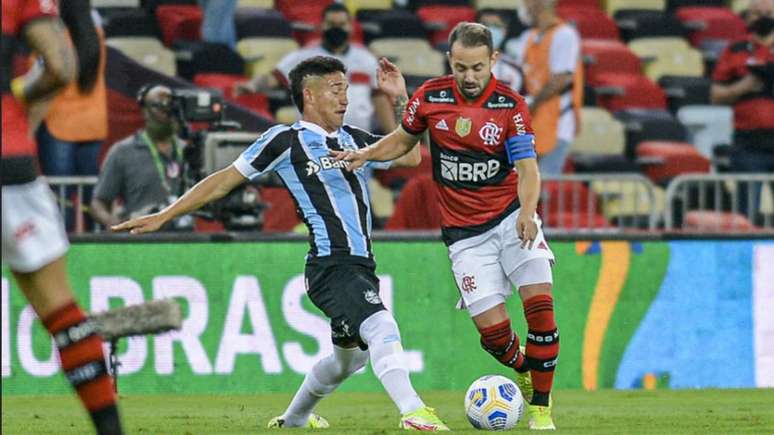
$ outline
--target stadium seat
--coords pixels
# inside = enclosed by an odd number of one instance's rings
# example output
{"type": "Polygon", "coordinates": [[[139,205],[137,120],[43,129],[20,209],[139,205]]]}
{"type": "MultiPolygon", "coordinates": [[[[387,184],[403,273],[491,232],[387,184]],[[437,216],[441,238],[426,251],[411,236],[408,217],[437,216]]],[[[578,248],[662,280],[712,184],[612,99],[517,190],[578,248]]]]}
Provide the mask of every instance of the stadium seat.
{"type": "Polygon", "coordinates": [[[666,0],[605,0],[605,9],[608,15],[615,16],[616,12],[620,10],[644,10],[663,11],[666,6],[666,0]]]}
{"type": "Polygon", "coordinates": [[[246,8],[267,9],[274,9],[274,0],[238,0],[237,5],[238,8],[246,8]]]}
{"type": "Polygon", "coordinates": [[[756,229],[749,219],[741,214],[728,212],[703,210],[694,210],[686,213],[684,217],[682,229],[692,231],[755,231],[756,229]]]}
{"type": "Polygon", "coordinates": [[[368,48],[378,57],[384,56],[397,64],[403,74],[417,76],[438,76],[445,74],[445,67],[446,57],[440,52],[432,49],[427,41],[423,39],[392,38],[374,40],[368,48]]]}
{"type": "Polygon", "coordinates": [[[689,77],[665,75],[660,78],[658,83],[664,90],[667,96],[668,105],[671,112],[676,113],[682,107],[688,105],[703,105],[710,104],[709,97],[709,92],[711,84],[711,79],[704,77],[689,77]]]}
{"type": "Polygon", "coordinates": [[[352,16],[356,16],[359,10],[388,10],[392,9],[393,4],[393,0],[344,0],[344,3],[347,8],[352,16]]]}
{"type": "Polygon", "coordinates": [[[374,40],[380,38],[427,38],[427,33],[420,19],[406,10],[398,9],[386,11],[377,10],[359,11],[357,18],[363,30],[364,38],[364,43],[368,45],[374,40]]]}
{"type": "Polygon", "coordinates": [[[595,180],[590,183],[591,190],[600,198],[602,213],[613,225],[622,225],[626,227],[648,228],[651,214],[655,214],[656,219],[663,214],[665,207],[665,190],[657,186],[648,187],[639,181],[617,180],[595,180]]]}
{"type": "Polygon", "coordinates": [[[258,37],[260,38],[246,38],[238,41],[236,48],[247,64],[247,74],[251,76],[258,74],[266,74],[271,72],[279,61],[287,54],[298,49],[298,44],[293,38],[258,37]]]}
{"type": "Polygon", "coordinates": [[[385,229],[390,231],[407,230],[435,230],[441,228],[441,218],[437,188],[431,174],[423,174],[410,179],[401,191],[395,206],[395,211],[385,225],[385,229]]]}
{"type": "Polygon", "coordinates": [[[596,108],[583,107],[581,110],[580,120],[581,120],[579,131],[570,148],[571,153],[578,154],[605,155],[623,155],[625,148],[625,137],[623,124],[619,121],[613,118],[607,110],[596,108]]]}
{"type": "Polygon", "coordinates": [[[106,40],[106,44],[111,47],[116,48],[130,58],[146,67],[168,76],[175,76],[177,71],[174,52],[164,47],[159,40],[153,37],[111,37],[106,40]]]}
{"type": "Polygon", "coordinates": [[[173,45],[176,55],[178,75],[191,81],[196,73],[221,73],[241,75],[245,73],[245,62],[240,55],[224,44],[205,42],[176,41],[173,45]]]}
{"type": "Polygon", "coordinates": [[[293,29],[293,36],[299,45],[303,46],[320,36],[319,29],[322,18],[322,11],[329,5],[335,1],[331,0],[275,0],[275,6],[285,17],[293,29]]]}
{"type": "Polygon", "coordinates": [[[597,0],[558,0],[557,5],[559,7],[575,7],[600,9],[600,4],[603,1],[597,0]]]}
{"type": "Polygon", "coordinates": [[[643,60],[645,73],[651,80],[656,81],[664,75],[674,75],[700,77],[704,74],[704,65],[702,56],[700,52],[688,46],[684,39],[671,37],[655,37],[653,38],[640,38],[632,41],[628,44],[632,51],[643,60]]]}
{"type": "Polygon", "coordinates": [[[474,0],[474,6],[476,10],[488,9],[505,10],[515,10],[522,1],[523,0],[474,0]]]}
{"type": "Polygon", "coordinates": [[[200,73],[193,76],[193,81],[197,86],[207,88],[219,90],[227,100],[246,108],[266,118],[273,119],[269,106],[268,98],[264,95],[260,94],[251,94],[235,96],[233,90],[235,84],[246,80],[245,76],[241,75],[217,73],[200,73]]]}
{"type": "Polygon", "coordinates": [[[91,0],[91,7],[99,9],[116,8],[136,8],[140,7],[140,0],[91,0]]]}
{"type": "Polygon", "coordinates": [[[658,141],[646,141],[638,144],[636,150],[638,163],[642,165],[644,174],[657,184],[664,184],[678,175],[690,173],[706,173],[710,171],[710,161],[699,153],[691,144],[684,142],[658,141]]]}
{"type": "Polygon", "coordinates": [[[448,43],[448,36],[454,26],[458,23],[463,21],[474,22],[477,14],[474,9],[468,6],[459,6],[431,5],[421,7],[415,12],[426,28],[430,30],[430,42],[435,46],[440,46],[448,43]]]}
{"type": "Polygon", "coordinates": [[[251,9],[238,9],[235,14],[235,21],[237,40],[253,37],[291,37],[292,33],[290,25],[281,13],[275,10],[251,9]]]}
{"type": "Polygon", "coordinates": [[[622,122],[624,126],[626,137],[626,148],[625,155],[633,161],[636,156],[636,150],[639,143],[646,141],[672,141],[683,142],[687,140],[687,132],[684,126],[668,112],[663,110],[652,110],[631,109],[615,113],[615,118],[622,122]]]}
{"type": "Polygon", "coordinates": [[[663,90],[645,76],[637,74],[603,73],[595,76],[595,91],[598,101],[598,105],[614,112],[622,110],[637,108],[646,109],[666,109],[666,96],[663,90]]]}
{"type": "Polygon", "coordinates": [[[708,158],[713,157],[713,149],[719,145],[728,145],[732,143],[733,135],[733,111],[731,107],[727,106],[703,105],[688,105],[680,108],[677,114],[678,120],[687,128],[689,140],[701,154],[708,158]]]}
{"type": "Polygon", "coordinates": [[[263,215],[263,222],[262,231],[267,233],[290,232],[301,222],[298,216],[295,203],[286,188],[282,187],[260,187],[261,200],[267,205],[263,215]]]}
{"type": "Polygon", "coordinates": [[[597,39],[583,39],[581,42],[581,50],[584,67],[584,76],[588,84],[595,85],[597,76],[602,73],[618,73],[636,75],[641,74],[641,64],[639,58],[624,44],[617,40],[597,39]]]}
{"type": "Polygon", "coordinates": [[[722,7],[726,5],[726,0],[667,0],[667,11],[674,11],[681,7],[692,6],[701,6],[722,7]]]}
{"type": "Polygon", "coordinates": [[[709,39],[732,41],[744,37],[747,31],[745,22],[726,7],[681,7],[676,12],[676,16],[682,21],[685,26],[691,30],[688,37],[693,46],[698,47],[702,41],[709,39]]]}
{"type": "Polygon", "coordinates": [[[158,37],[159,31],[155,20],[142,9],[132,9],[128,10],[121,10],[114,13],[107,13],[102,16],[102,21],[105,38],[138,36],[147,37],[158,37]]]}
{"type": "Polygon", "coordinates": [[[542,213],[577,212],[590,212],[595,213],[599,211],[598,203],[596,197],[582,182],[572,181],[546,180],[542,185],[540,200],[542,213]]]}
{"type": "Polygon", "coordinates": [[[619,31],[614,21],[604,13],[601,9],[597,8],[571,6],[557,8],[558,15],[563,19],[575,25],[579,33],[582,38],[614,39],[619,39],[619,31]]]}
{"type": "Polygon", "coordinates": [[[162,40],[167,47],[171,47],[174,41],[180,40],[189,41],[197,41],[201,40],[201,27],[203,19],[203,13],[200,7],[196,5],[161,5],[156,8],[155,13],[159,27],[161,32],[162,40]]]}
{"type": "Polygon", "coordinates": [[[615,21],[620,29],[622,39],[627,42],[637,38],[652,37],[663,37],[672,36],[681,37],[685,36],[686,32],[682,24],[673,14],[654,10],[627,9],[617,11],[614,16],[615,21]]]}

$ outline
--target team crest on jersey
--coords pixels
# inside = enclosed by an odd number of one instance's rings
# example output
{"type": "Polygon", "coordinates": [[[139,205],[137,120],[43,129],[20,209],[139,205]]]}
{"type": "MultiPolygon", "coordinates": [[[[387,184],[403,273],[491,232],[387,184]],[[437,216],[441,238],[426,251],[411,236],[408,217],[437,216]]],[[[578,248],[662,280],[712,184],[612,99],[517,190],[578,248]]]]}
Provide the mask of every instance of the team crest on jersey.
{"type": "Polygon", "coordinates": [[[503,129],[493,122],[489,121],[479,130],[479,137],[484,141],[484,145],[491,146],[496,145],[500,140],[500,135],[503,129]]]}
{"type": "Polygon", "coordinates": [[[467,136],[470,132],[472,127],[472,118],[459,117],[456,121],[455,126],[455,131],[459,137],[463,137],[467,136]]]}

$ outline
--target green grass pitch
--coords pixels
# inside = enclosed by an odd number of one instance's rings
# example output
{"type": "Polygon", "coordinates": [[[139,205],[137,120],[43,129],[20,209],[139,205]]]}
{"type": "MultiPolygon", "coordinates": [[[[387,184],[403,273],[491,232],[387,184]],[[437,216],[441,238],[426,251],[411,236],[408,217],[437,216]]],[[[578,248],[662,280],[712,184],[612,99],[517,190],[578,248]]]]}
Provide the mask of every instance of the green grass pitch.
{"type": "MultiPolygon", "coordinates": [[[[774,389],[753,390],[611,391],[588,392],[572,390],[558,391],[555,395],[555,421],[561,433],[604,434],[721,434],[740,433],[757,434],[774,433],[774,389]]],[[[241,434],[275,432],[264,429],[268,419],[282,412],[291,396],[286,394],[232,396],[220,395],[158,395],[121,397],[121,407],[127,434],[241,434]]],[[[2,401],[2,434],[91,434],[86,416],[73,396],[3,396],[2,401]]],[[[324,400],[317,411],[329,420],[333,427],[323,433],[368,434],[402,433],[397,430],[398,413],[385,394],[339,392],[324,400]]],[[[429,406],[434,406],[456,433],[479,433],[467,423],[462,408],[463,392],[423,392],[422,396],[429,406]]],[[[521,422],[515,431],[527,432],[525,421],[521,422]]],[[[308,432],[296,429],[289,433],[299,434],[308,432]]]]}

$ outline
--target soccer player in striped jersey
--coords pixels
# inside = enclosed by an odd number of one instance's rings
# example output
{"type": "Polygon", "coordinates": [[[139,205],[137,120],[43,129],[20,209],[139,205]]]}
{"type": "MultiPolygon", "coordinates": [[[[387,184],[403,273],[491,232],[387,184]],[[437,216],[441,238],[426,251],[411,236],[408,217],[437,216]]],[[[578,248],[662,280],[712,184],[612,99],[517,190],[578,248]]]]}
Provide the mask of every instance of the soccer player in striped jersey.
{"type": "MultiPolygon", "coordinates": [[[[425,406],[411,384],[397,323],[381,302],[371,246],[371,218],[369,197],[364,169],[346,171],[346,164],[330,156],[331,151],[360,149],[378,140],[378,136],[342,123],[348,103],[346,69],[336,58],[320,56],[303,61],[290,72],[291,95],[303,118],[291,126],[278,125],[265,132],[230,166],[205,178],[179,199],[161,212],[128,221],[112,228],[139,233],[154,231],[173,218],[222,197],[237,186],[268,171],[276,171],[289,190],[310,233],[310,249],[307,256],[305,274],[308,294],[312,302],[330,318],[334,353],[315,363],[284,414],[271,420],[268,427],[328,427],[327,421],[312,413],[314,406],[352,374],[364,366],[370,357],[373,370],[401,413],[400,427],[410,430],[435,431],[448,429],[431,408],[425,406]]],[[[397,67],[382,58],[378,72],[379,88],[395,102],[396,114],[402,114],[407,98],[404,80],[397,67]]],[[[421,158],[417,147],[393,162],[374,162],[371,166],[384,167],[391,165],[417,166],[421,158]]]]}
{"type": "Polygon", "coordinates": [[[491,71],[497,57],[489,30],[481,24],[461,22],[450,32],[448,57],[452,75],[426,81],[412,96],[400,127],[374,144],[362,149],[336,152],[337,159],[349,163],[348,170],[357,170],[364,164],[397,158],[413,148],[424,131],[429,131],[434,179],[439,192],[442,221],[442,236],[448,248],[454,276],[461,296],[460,307],[466,308],[481,336],[481,346],[501,363],[514,369],[517,383],[528,402],[528,422],[531,430],[556,429],[551,416],[550,395],[559,348],[559,337],[554,316],[551,267],[554,257],[544,237],[536,211],[540,188],[540,178],[536,158],[534,136],[526,103],[522,97],[496,79],[491,71]],[[521,297],[528,328],[525,353],[520,349],[518,337],[512,329],[505,302],[512,292],[511,286],[516,287],[521,297]]]}

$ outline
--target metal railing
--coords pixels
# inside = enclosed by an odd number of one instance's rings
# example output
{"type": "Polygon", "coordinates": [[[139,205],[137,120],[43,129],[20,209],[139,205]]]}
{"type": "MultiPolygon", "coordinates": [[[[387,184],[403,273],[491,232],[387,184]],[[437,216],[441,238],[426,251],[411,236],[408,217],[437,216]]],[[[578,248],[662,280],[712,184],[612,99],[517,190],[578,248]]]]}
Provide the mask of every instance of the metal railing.
{"type": "Polygon", "coordinates": [[[83,233],[85,230],[85,223],[89,208],[89,204],[84,204],[85,193],[85,189],[92,188],[96,185],[98,178],[95,176],[48,176],[44,178],[56,195],[57,202],[62,216],[69,216],[68,209],[72,209],[72,219],[71,232],[78,233],[83,233]]]}
{"type": "Polygon", "coordinates": [[[729,174],[689,174],[676,177],[668,185],[666,193],[665,230],[672,230],[677,228],[706,231],[747,231],[774,230],[774,174],[727,173],[729,174]]]}

